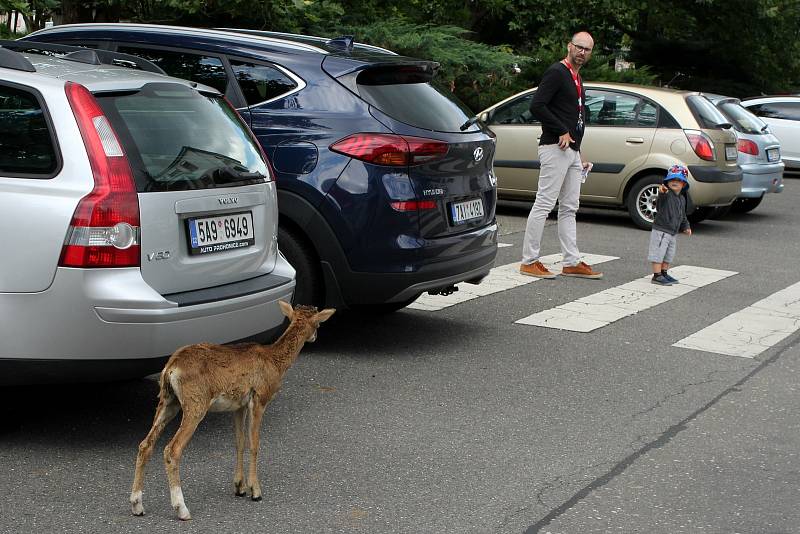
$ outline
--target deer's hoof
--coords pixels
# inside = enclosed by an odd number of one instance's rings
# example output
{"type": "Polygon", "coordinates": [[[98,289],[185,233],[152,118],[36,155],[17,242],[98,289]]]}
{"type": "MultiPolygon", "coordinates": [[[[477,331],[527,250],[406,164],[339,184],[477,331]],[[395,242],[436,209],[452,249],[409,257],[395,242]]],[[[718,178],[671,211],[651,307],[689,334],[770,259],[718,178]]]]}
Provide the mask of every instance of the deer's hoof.
{"type": "Polygon", "coordinates": [[[244,491],[238,490],[235,491],[235,496],[238,497],[243,497],[247,495],[248,494],[244,491]]]}
{"type": "Polygon", "coordinates": [[[252,496],[251,499],[253,501],[257,501],[255,502],[262,501],[262,496],[260,495],[258,496],[252,496]]]}
{"type": "Polygon", "coordinates": [[[183,506],[177,506],[176,509],[178,517],[181,521],[187,521],[191,520],[191,516],[189,511],[187,507],[183,506]]]}
{"type": "Polygon", "coordinates": [[[142,500],[142,496],[141,492],[132,494],[130,501],[132,513],[135,516],[144,516],[144,510],[142,500]]]}

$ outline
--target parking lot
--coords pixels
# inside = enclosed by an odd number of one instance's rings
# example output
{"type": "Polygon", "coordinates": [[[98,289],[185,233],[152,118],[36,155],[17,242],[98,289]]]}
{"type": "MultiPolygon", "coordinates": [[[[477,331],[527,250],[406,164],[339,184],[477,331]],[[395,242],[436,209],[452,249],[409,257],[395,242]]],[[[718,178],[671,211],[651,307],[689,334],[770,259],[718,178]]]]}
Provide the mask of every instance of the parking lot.
{"type": "MultiPolygon", "coordinates": [[[[498,209],[501,246],[488,290],[466,299],[467,287],[450,297],[429,298],[405,310],[383,317],[341,313],[320,327],[318,341],[304,349],[264,418],[260,472],[263,502],[233,496],[234,440],[230,415],[209,414],[189,445],[182,466],[183,490],[194,520],[182,524],[173,517],[160,451],[153,455],[144,487],[145,517],[132,517],[128,502],[136,449],[151,423],[157,396],[156,378],[113,384],[3,389],[0,459],[0,532],[368,532],[372,533],[651,532],[796,532],[800,519],[795,504],[800,475],[797,377],[800,372],[798,289],[800,278],[796,207],[800,202],[800,180],[795,178],[752,213],[707,221],[679,240],[676,268],[692,286],[674,294],[661,293],[632,313],[600,317],[573,310],[599,292],[628,292],[631,283],[648,275],[646,256],[649,233],[636,229],[623,211],[582,210],[578,218],[579,247],[606,274],[602,280],[524,280],[502,266],[517,262],[529,204],[503,202],[498,209]],[[737,321],[743,310],[765,299],[786,305],[776,316],[758,307],[745,329],[752,357],[724,354],[724,342],[691,349],[714,335],[694,335],[721,321],[737,321]],[[556,308],[577,312],[578,322],[597,326],[589,332],[576,331],[556,308]]],[[[558,253],[554,218],[545,229],[545,254],[558,253]]]]}

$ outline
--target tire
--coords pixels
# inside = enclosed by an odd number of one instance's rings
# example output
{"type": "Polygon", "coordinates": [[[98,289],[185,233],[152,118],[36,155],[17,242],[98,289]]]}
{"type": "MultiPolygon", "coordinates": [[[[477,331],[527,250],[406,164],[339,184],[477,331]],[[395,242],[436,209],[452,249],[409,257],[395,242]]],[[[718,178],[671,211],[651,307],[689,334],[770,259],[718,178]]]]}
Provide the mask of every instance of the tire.
{"type": "Polygon", "coordinates": [[[279,226],[278,237],[278,243],[279,249],[296,271],[296,285],[292,300],[294,304],[314,305],[321,309],[324,305],[324,285],[318,259],[313,247],[302,237],[294,231],[279,226]]]}
{"type": "Polygon", "coordinates": [[[687,217],[690,223],[695,224],[699,223],[705,220],[711,216],[715,212],[715,208],[710,206],[698,206],[691,213],[687,215],[687,217]]]}
{"type": "Polygon", "coordinates": [[[763,199],[763,196],[756,198],[737,198],[732,205],[732,211],[735,213],[746,213],[751,211],[760,205],[763,199]]]}
{"type": "Polygon", "coordinates": [[[656,198],[658,193],[658,189],[662,182],[662,177],[657,175],[648,175],[636,181],[629,191],[626,203],[629,214],[632,220],[637,227],[646,230],[650,230],[654,220],[656,209],[656,198]]]}
{"type": "Polygon", "coordinates": [[[724,218],[731,213],[732,208],[731,204],[727,206],[722,206],[714,208],[714,209],[709,218],[716,220],[724,218]]]}

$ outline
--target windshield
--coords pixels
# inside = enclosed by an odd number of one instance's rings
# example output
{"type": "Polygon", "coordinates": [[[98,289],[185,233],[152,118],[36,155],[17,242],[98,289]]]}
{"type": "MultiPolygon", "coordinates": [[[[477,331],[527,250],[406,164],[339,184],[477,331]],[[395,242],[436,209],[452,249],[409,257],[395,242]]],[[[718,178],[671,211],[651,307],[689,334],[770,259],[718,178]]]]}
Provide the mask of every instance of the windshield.
{"type": "Polygon", "coordinates": [[[204,95],[187,87],[176,84],[148,84],[136,92],[95,95],[119,136],[131,164],[139,192],[186,190],[238,186],[265,181],[269,177],[267,167],[258,148],[236,112],[221,97],[204,95]]]}
{"type": "Polygon", "coordinates": [[[736,102],[724,102],[718,106],[723,113],[733,125],[735,130],[743,133],[752,134],[761,134],[766,133],[766,124],[756,116],[736,102]]]}

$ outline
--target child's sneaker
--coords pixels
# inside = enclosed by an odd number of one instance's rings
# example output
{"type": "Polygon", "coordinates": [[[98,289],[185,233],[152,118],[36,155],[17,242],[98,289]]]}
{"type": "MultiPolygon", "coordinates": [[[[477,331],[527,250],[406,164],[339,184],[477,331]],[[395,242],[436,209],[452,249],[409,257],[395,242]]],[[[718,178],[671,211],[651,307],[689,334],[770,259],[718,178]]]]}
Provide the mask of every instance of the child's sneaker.
{"type": "Polygon", "coordinates": [[[668,271],[664,270],[661,270],[661,275],[665,277],[668,281],[674,284],[675,284],[679,283],[678,279],[675,278],[668,274],[668,271]]]}
{"type": "Polygon", "coordinates": [[[667,286],[671,286],[674,282],[671,281],[666,277],[662,274],[653,274],[652,278],[651,283],[659,285],[667,286]]]}

